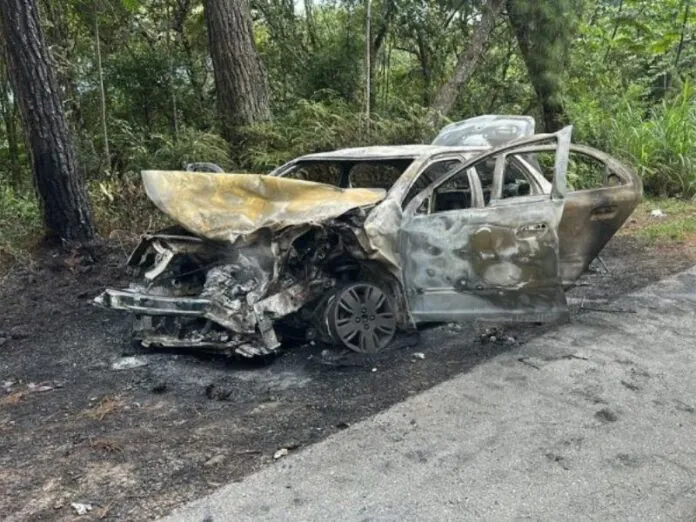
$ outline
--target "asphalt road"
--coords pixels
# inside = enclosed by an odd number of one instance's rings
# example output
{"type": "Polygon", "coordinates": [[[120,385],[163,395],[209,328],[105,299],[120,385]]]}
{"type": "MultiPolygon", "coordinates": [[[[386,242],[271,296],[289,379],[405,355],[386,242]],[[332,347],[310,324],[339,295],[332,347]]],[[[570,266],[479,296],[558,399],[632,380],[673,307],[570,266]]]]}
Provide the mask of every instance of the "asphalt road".
{"type": "Polygon", "coordinates": [[[233,483],[165,518],[166,522],[268,520],[316,521],[495,520],[696,520],[696,268],[605,305],[606,311],[581,314],[571,323],[478,366],[471,372],[452,379],[303,450],[297,451],[238,483],[233,483]]]}

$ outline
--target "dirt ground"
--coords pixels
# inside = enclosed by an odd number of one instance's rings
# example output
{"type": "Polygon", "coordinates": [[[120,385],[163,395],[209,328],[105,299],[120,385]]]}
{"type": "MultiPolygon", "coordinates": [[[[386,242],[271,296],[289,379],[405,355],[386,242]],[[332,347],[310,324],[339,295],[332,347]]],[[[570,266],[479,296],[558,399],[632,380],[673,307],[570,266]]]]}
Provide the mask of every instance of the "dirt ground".
{"type": "MultiPolygon", "coordinates": [[[[30,267],[15,267],[0,280],[0,458],[0,514],[4,520],[146,520],[165,514],[175,507],[274,462],[274,453],[282,447],[294,452],[408,397],[463,372],[554,327],[514,326],[497,332],[495,340],[481,334],[485,326],[450,326],[423,331],[418,346],[398,349],[373,359],[332,366],[322,362],[319,347],[304,346],[289,350],[265,367],[191,354],[149,353],[138,357],[148,364],[136,368],[116,370],[111,366],[131,350],[127,341],[128,322],[123,316],[97,309],[89,302],[104,286],[128,284],[122,272],[123,252],[117,247],[100,252],[97,264],[83,266],[44,254],[30,267]],[[92,510],[80,517],[71,503],[89,504],[92,510]]],[[[609,273],[599,264],[569,296],[574,315],[588,309],[624,313],[612,308],[611,299],[696,264],[696,242],[677,243],[668,247],[649,245],[625,233],[613,239],[601,256],[609,273]]]]}

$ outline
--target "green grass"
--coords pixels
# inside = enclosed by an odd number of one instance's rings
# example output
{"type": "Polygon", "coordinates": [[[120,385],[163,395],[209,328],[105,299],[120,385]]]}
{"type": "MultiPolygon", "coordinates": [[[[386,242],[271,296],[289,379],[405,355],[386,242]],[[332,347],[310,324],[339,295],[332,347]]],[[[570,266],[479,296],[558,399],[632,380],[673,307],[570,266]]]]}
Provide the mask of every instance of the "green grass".
{"type": "Polygon", "coordinates": [[[686,82],[680,95],[673,100],[665,101],[651,111],[649,119],[645,119],[641,111],[627,104],[617,115],[612,130],[610,151],[628,159],[636,168],[644,183],[646,193],[658,195],[678,196],[684,199],[693,199],[696,195],[696,88],[686,82]]]}
{"type": "Polygon", "coordinates": [[[665,244],[677,242],[682,242],[692,239],[696,239],[696,202],[673,199],[647,199],[634,211],[633,218],[637,222],[625,231],[651,244],[665,244]],[[651,212],[658,209],[665,213],[664,217],[651,217],[651,212]]]}
{"type": "Polygon", "coordinates": [[[623,99],[603,104],[600,97],[595,96],[590,99],[584,97],[568,100],[568,106],[572,122],[576,130],[573,140],[592,145],[617,157],[633,167],[643,180],[645,193],[654,196],[673,196],[688,200],[696,198],[696,86],[686,81],[679,93],[668,97],[658,105],[648,107],[641,99],[645,93],[633,89],[628,91],[623,99]]]}
{"type": "Polygon", "coordinates": [[[691,235],[696,234],[696,217],[693,216],[666,221],[655,225],[651,225],[640,231],[637,235],[651,243],[655,243],[667,241],[685,241],[691,235]]]}

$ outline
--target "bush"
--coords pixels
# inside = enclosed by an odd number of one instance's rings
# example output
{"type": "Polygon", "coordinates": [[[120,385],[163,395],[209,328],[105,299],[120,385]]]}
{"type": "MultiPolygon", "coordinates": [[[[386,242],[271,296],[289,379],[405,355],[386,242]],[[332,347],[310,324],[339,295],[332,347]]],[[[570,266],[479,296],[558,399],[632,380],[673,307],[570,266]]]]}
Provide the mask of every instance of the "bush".
{"type": "Polygon", "coordinates": [[[591,144],[627,161],[634,167],[643,180],[646,194],[692,198],[696,195],[696,91],[690,84],[685,84],[681,92],[676,96],[651,109],[645,108],[636,92],[630,92],[614,104],[604,105],[600,96],[585,100],[575,100],[569,104],[569,109],[576,131],[574,140],[591,144]]]}
{"type": "Polygon", "coordinates": [[[172,136],[158,136],[158,146],[150,162],[150,168],[169,170],[182,169],[187,163],[204,162],[210,162],[215,163],[227,170],[231,165],[228,151],[229,147],[226,141],[218,135],[189,128],[183,128],[175,141],[172,136]]]}
{"type": "Polygon", "coordinates": [[[696,196],[696,92],[692,86],[687,83],[680,94],[673,100],[665,101],[650,112],[649,118],[641,121],[639,115],[629,107],[617,117],[613,130],[613,147],[617,153],[632,161],[644,181],[646,192],[656,195],[689,198],[696,196]]]}
{"type": "Polygon", "coordinates": [[[301,100],[292,110],[271,122],[246,128],[243,134],[243,140],[234,152],[239,166],[255,172],[264,172],[304,154],[357,146],[419,143],[428,142],[433,138],[433,130],[426,120],[426,109],[419,107],[395,107],[390,117],[373,114],[368,124],[365,114],[346,103],[338,101],[324,102],[301,100]]]}
{"type": "Polygon", "coordinates": [[[163,228],[168,222],[168,217],[157,209],[147,196],[143,188],[140,176],[132,173],[119,178],[114,178],[102,181],[94,181],[87,184],[93,206],[95,222],[101,235],[107,236],[116,231],[123,232],[132,235],[163,228]]]}
{"type": "Polygon", "coordinates": [[[157,134],[148,138],[125,121],[121,120],[116,120],[111,124],[113,129],[111,137],[112,161],[115,173],[139,172],[146,169],[171,170],[182,169],[187,163],[202,162],[211,162],[216,163],[224,168],[229,168],[231,164],[228,144],[223,138],[216,134],[188,127],[180,129],[178,136],[157,134]]]}
{"type": "Polygon", "coordinates": [[[42,232],[42,226],[40,210],[35,197],[31,194],[22,194],[9,187],[0,187],[0,255],[16,257],[27,247],[30,240],[39,238],[42,232]]]}

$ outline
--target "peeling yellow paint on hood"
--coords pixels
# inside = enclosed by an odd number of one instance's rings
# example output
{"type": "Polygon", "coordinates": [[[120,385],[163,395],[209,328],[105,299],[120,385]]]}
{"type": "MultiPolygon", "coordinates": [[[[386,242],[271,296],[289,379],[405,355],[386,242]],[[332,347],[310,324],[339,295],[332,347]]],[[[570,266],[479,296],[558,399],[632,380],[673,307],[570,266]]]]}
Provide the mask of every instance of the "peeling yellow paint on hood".
{"type": "Polygon", "coordinates": [[[276,231],[289,226],[322,222],[339,216],[354,208],[376,204],[384,199],[386,191],[376,189],[343,189],[320,183],[254,174],[229,174],[177,171],[142,171],[142,179],[147,195],[159,209],[192,233],[208,239],[234,241],[240,236],[250,234],[262,228],[267,228],[276,231]]]}

